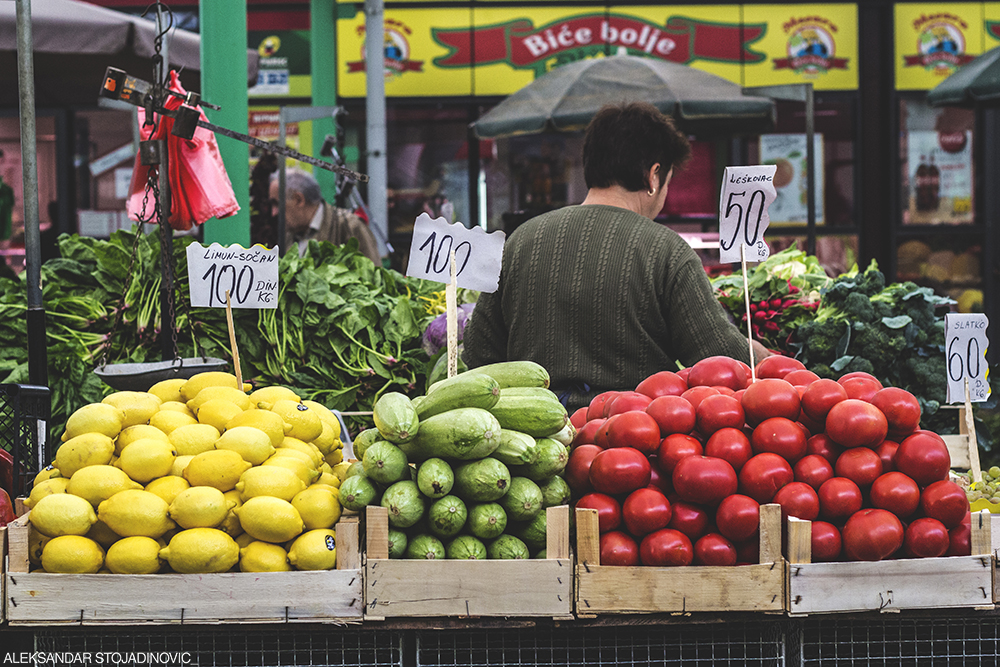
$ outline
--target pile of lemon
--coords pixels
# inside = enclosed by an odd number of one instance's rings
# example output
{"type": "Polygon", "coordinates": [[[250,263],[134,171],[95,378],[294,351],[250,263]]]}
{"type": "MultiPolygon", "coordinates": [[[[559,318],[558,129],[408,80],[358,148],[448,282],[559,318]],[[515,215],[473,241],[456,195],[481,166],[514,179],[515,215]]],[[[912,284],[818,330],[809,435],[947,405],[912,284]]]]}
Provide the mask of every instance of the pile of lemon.
{"type": "Polygon", "coordinates": [[[248,394],[232,374],[207,371],[187,379],[165,379],[144,392],[120,391],[71,414],[53,463],[37,475],[29,498],[31,532],[30,559],[45,572],[138,574],[224,572],[237,568],[245,572],[333,569],[336,561],[335,525],[341,514],[338,491],[347,466],[343,462],[340,421],[327,408],[284,387],[261,388],[248,394]]]}

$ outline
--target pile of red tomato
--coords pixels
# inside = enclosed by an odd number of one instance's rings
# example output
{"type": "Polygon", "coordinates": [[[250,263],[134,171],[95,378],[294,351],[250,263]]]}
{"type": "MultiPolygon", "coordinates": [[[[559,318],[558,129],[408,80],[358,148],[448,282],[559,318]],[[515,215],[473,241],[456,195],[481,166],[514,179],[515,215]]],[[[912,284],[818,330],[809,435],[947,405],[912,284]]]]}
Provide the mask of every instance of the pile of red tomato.
{"type": "Polygon", "coordinates": [[[946,444],[937,434],[919,429],[920,405],[912,393],[883,385],[871,375],[852,372],[837,381],[819,378],[794,359],[774,355],[759,362],[754,383],[748,365],[727,357],[710,357],[681,372],[659,372],[644,380],[634,391],[602,393],[571,416],[578,431],[564,476],[577,498],[575,506],[598,510],[601,565],[733,565],[759,562],[759,505],[779,503],[784,519],[790,516],[812,521],[812,558],[813,562],[964,555],[970,554],[970,508],[964,488],[948,480],[950,459],[946,444]]]}

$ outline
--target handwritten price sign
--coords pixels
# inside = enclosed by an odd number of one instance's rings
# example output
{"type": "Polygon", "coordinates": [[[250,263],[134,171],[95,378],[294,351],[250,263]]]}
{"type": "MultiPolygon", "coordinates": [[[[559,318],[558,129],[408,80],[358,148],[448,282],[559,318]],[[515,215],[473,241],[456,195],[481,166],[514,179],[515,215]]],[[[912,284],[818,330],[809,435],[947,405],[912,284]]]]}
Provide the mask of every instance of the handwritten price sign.
{"type": "Polygon", "coordinates": [[[229,290],[232,308],[260,309],[277,307],[278,282],[278,247],[268,249],[257,244],[248,250],[237,244],[226,247],[214,242],[207,248],[198,243],[192,243],[187,250],[191,306],[196,307],[226,307],[226,290],[229,290]]]}
{"type": "Polygon", "coordinates": [[[754,166],[726,167],[720,198],[720,261],[725,262],[741,262],[741,246],[745,246],[746,261],[763,261],[769,257],[769,248],[764,240],[764,234],[770,222],[768,207],[777,198],[773,180],[777,165],[756,165],[754,166]]]}
{"type": "Polygon", "coordinates": [[[987,377],[987,364],[985,356],[988,345],[988,339],[986,335],[988,320],[985,314],[970,314],[949,313],[945,314],[946,365],[948,377],[947,403],[965,401],[965,380],[969,381],[970,402],[985,402],[991,393],[987,377]]]}
{"type": "Polygon", "coordinates": [[[406,275],[446,283],[450,283],[450,254],[454,249],[456,260],[456,279],[458,287],[485,292],[495,292],[498,286],[505,235],[499,231],[488,233],[478,227],[470,229],[459,223],[449,223],[443,218],[432,218],[423,212],[415,222],[406,275]]]}

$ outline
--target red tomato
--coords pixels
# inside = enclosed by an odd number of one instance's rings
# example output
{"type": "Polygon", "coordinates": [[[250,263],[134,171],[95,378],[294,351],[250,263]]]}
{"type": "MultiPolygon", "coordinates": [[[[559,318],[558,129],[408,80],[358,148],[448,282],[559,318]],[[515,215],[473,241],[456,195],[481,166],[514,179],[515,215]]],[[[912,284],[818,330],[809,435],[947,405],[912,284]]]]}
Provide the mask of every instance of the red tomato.
{"type": "Polygon", "coordinates": [[[819,379],[807,386],[802,396],[801,406],[804,413],[811,418],[821,423],[825,423],[826,417],[830,409],[836,404],[848,398],[847,394],[842,385],[831,379],[819,379]]]}
{"type": "Polygon", "coordinates": [[[600,566],[635,566],[640,564],[638,544],[632,537],[621,531],[612,531],[600,535],[600,566]]]}
{"type": "Polygon", "coordinates": [[[708,396],[701,401],[696,410],[697,429],[705,435],[710,435],[723,428],[742,428],[745,422],[744,411],[739,401],[733,397],[720,394],[716,396],[708,396]]]}
{"type": "Polygon", "coordinates": [[[636,391],[654,399],[661,396],[679,396],[689,388],[687,384],[680,376],[673,372],[669,371],[660,371],[648,377],[644,380],[636,387],[636,391]]]}
{"type": "Polygon", "coordinates": [[[703,386],[725,386],[735,390],[746,388],[746,373],[738,361],[729,357],[721,356],[713,356],[699,361],[692,366],[686,382],[690,387],[703,386]]]}
{"type": "Polygon", "coordinates": [[[716,524],[720,533],[734,542],[746,541],[756,534],[759,528],[759,502],[747,496],[739,494],[733,494],[722,500],[715,514],[716,524]]]}
{"type": "Polygon", "coordinates": [[[836,461],[843,449],[829,438],[825,433],[818,433],[808,438],[806,448],[807,454],[816,454],[821,456],[826,459],[833,465],[836,461]]]}
{"type": "Polygon", "coordinates": [[[817,491],[825,481],[834,477],[834,471],[833,467],[829,461],[816,453],[805,456],[795,463],[793,470],[796,481],[806,483],[817,491]]]}
{"type": "Polygon", "coordinates": [[[845,447],[875,447],[885,439],[888,431],[888,422],[880,410],[869,403],[861,400],[849,398],[834,405],[829,411],[826,421],[826,433],[835,442],[845,447]]]}
{"type": "Polygon", "coordinates": [[[583,496],[576,502],[576,508],[591,509],[597,510],[598,518],[599,532],[604,533],[617,529],[621,525],[622,517],[622,510],[617,500],[609,495],[594,492],[583,496]]]}
{"type": "Polygon", "coordinates": [[[687,384],[688,376],[690,372],[690,368],[685,368],[677,371],[677,375],[687,384]]]}
{"type": "Polygon", "coordinates": [[[921,409],[919,402],[910,392],[896,387],[887,387],[876,392],[871,401],[873,405],[883,412],[887,419],[890,434],[896,437],[903,438],[919,428],[921,409]]]}
{"type": "Polygon", "coordinates": [[[957,527],[969,511],[969,503],[965,491],[957,484],[948,480],[941,480],[928,485],[920,495],[919,502],[921,508],[926,516],[936,519],[949,529],[957,527]]]}
{"type": "Polygon", "coordinates": [[[702,507],[678,500],[672,503],[672,517],[667,527],[676,530],[695,540],[706,532],[709,524],[709,516],[706,510],[702,507]]]}
{"type": "Polygon", "coordinates": [[[584,494],[592,488],[589,480],[590,466],[595,456],[603,450],[598,446],[590,444],[585,444],[575,447],[570,454],[566,467],[562,476],[576,495],[584,494]]]}
{"type": "Polygon", "coordinates": [[[882,473],[881,459],[873,450],[866,447],[855,447],[844,451],[838,458],[834,467],[837,476],[849,479],[862,488],[869,487],[882,473]]]}
{"type": "Polygon", "coordinates": [[[661,471],[668,475],[672,475],[677,463],[684,458],[691,456],[702,456],[703,448],[700,442],[691,436],[677,433],[670,435],[663,439],[657,451],[657,464],[661,471]]]}
{"type": "Polygon", "coordinates": [[[596,418],[585,423],[583,427],[579,428],[572,444],[573,447],[586,444],[595,444],[596,433],[607,420],[603,418],[596,418]]]}
{"type": "Polygon", "coordinates": [[[736,492],[738,485],[737,474],[731,465],[725,460],[713,457],[697,456],[691,456],[680,459],[674,468],[672,476],[672,484],[676,492],[683,501],[713,506],[718,504],[723,498],[736,492]]]}
{"type": "Polygon", "coordinates": [[[708,566],[732,566],[737,564],[737,550],[733,543],[722,535],[717,533],[708,533],[700,538],[694,545],[694,564],[708,566]]]}
{"type": "Polygon", "coordinates": [[[837,380],[842,383],[857,378],[864,378],[873,381],[877,384],[879,389],[881,389],[882,385],[880,381],[872,375],[866,372],[856,371],[845,374],[837,380]]]}
{"type": "Polygon", "coordinates": [[[748,540],[736,543],[737,555],[737,564],[756,564],[760,562],[759,549],[759,536],[748,540]]]}
{"type": "Polygon", "coordinates": [[[770,452],[778,454],[791,463],[796,462],[806,454],[806,448],[807,436],[797,423],[784,417],[772,417],[761,422],[754,430],[751,439],[751,445],[755,453],[770,452]]]}
{"type": "Polygon", "coordinates": [[[637,537],[665,528],[668,524],[672,515],[671,505],[664,494],[658,490],[647,487],[631,492],[622,505],[622,516],[626,527],[630,534],[637,537]]]}
{"type": "Polygon", "coordinates": [[[883,388],[880,383],[876,380],[860,377],[857,377],[845,380],[841,379],[839,382],[845,390],[849,398],[867,402],[871,402],[875,394],[883,388]]]}
{"type": "Polygon", "coordinates": [[[725,428],[718,430],[709,437],[704,449],[704,455],[719,458],[728,461],[738,474],[743,466],[753,455],[749,438],[740,430],[736,428],[725,428]]]}
{"type": "Polygon", "coordinates": [[[619,395],[605,404],[605,417],[610,417],[614,415],[634,411],[643,411],[651,401],[649,397],[643,394],[636,392],[620,392],[619,395]]]}
{"type": "MultiPolygon", "coordinates": [[[[732,389],[728,387],[724,386],[715,386],[711,388],[717,389],[716,390],[719,394],[731,397],[735,395],[736,392],[732,389]]],[[[740,391],[746,391],[741,389],[740,391]]]]}
{"type": "Polygon", "coordinates": [[[609,418],[604,418],[602,423],[595,432],[594,439],[594,443],[603,449],[609,448],[608,435],[612,422],[617,418],[617,415],[609,418]]]}
{"type": "Polygon", "coordinates": [[[814,420],[803,412],[800,412],[797,422],[805,434],[807,439],[814,434],[821,433],[824,431],[825,427],[824,422],[819,422],[814,420]]]}
{"type": "Polygon", "coordinates": [[[607,435],[608,447],[632,447],[648,455],[655,453],[660,443],[660,429],[654,418],[643,411],[631,411],[617,415],[608,429],[607,435]]]}
{"type": "Polygon", "coordinates": [[[690,539],[684,534],[676,530],[667,528],[655,532],[644,537],[640,545],[640,560],[643,565],[652,566],[683,566],[690,565],[693,559],[693,546],[690,539]]]}
{"type": "Polygon", "coordinates": [[[950,545],[949,531],[939,520],[929,517],[923,517],[915,520],[906,527],[904,538],[904,550],[906,554],[918,558],[943,556],[948,552],[950,545]]]}
{"type": "Polygon", "coordinates": [[[890,440],[885,440],[873,450],[878,454],[882,461],[883,467],[883,473],[890,472],[895,470],[894,456],[898,447],[898,443],[890,440]]]}
{"type": "Polygon", "coordinates": [[[591,484],[596,491],[612,495],[625,494],[648,485],[651,473],[649,462],[645,455],[633,448],[624,447],[605,450],[598,453],[594,458],[591,464],[589,478],[591,484]]]}
{"type": "Polygon", "coordinates": [[[657,489],[665,494],[673,493],[673,489],[669,477],[663,474],[660,470],[655,460],[651,460],[651,477],[647,488],[657,489]]]}
{"type": "Polygon", "coordinates": [[[904,538],[904,530],[899,518],[887,510],[879,509],[864,509],[855,513],[846,523],[842,531],[843,546],[844,552],[849,560],[878,561],[890,557],[901,548],[904,538]]]}
{"type": "Polygon", "coordinates": [[[587,416],[588,421],[605,417],[604,412],[605,404],[617,396],[619,392],[615,391],[607,391],[599,394],[592,399],[588,407],[587,416]]]}
{"type": "Polygon", "coordinates": [[[909,517],[916,511],[920,504],[921,494],[916,482],[901,472],[889,472],[880,476],[873,482],[870,492],[871,503],[873,507],[888,510],[901,519],[909,517]]]}
{"type": "Polygon", "coordinates": [[[703,386],[693,386],[681,395],[684,399],[689,401],[696,410],[702,400],[708,396],[720,394],[720,392],[713,387],[703,386]]]}
{"type": "Polygon", "coordinates": [[[776,378],[781,379],[788,373],[795,370],[804,370],[805,366],[799,361],[793,358],[781,355],[773,355],[760,361],[756,366],[755,372],[758,379],[765,378],[776,378]]]}
{"type": "Polygon", "coordinates": [[[676,433],[688,434],[694,429],[696,422],[696,411],[691,402],[680,396],[662,396],[654,399],[646,409],[646,413],[653,417],[659,426],[661,438],[676,433]]]}
{"type": "Polygon", "coordinates": [[[859,487],[851,480],[841,477],[834,477],[821,485],[818,491],[820,502],[821,515],[832,522],[849,517],[861,509],[863,498],[859,487]]]}
{"type": "Polygon", "coordinates": [[[588,408],[582,407],[573,412],[573,413],[570,417],[570,421],[577,430],[582,429],[585,424],[586,424],[587,420],[586,416],[588,408]]]}
{"type": "Polygon", "coordinates": [[[958,526],[949,530],[949,548],[946,556],[966,556],[971,555],[971,514],[969,512],[958,526]]]}
{"type": "Polygon", "coordinates": [[[788,382],[794,386],[807,386],[819,379],[819,376],[815,373],[808,370],[802,369],[800,370],[794,370],[785,375],[782,379],[788,382]]]}
{"type": "Polygon", "coordinates": [[[907,437],[899,444],[894,457],[894,463],[897,470],[908,475],[922,487],[947,478],[950,467],[950,455],[946,446],[941,438],[935,434],[924,431],[920,431],[907,437]]]}
{"type": "Polygon", "coordinates": [[[819,516],[820,506],[819,497],[813,488],[803,482],[791,482],[778,490],[772,501],[782,506],[782,518],[786,520],[789,516],[811,521],[819,516]]]}
{"type": "Polygon", "coordinates": [[[831,523],[823,521],[813,521],[811,525],[811,562],[827,562],[836,560],[840,555],[842,548],[842,540],[840,531],[831,523]]]}
{"type": "Polygon", "coordinates": [[[793,385],[781,379],[769,379],[759,380],[746,389],[741,402],[744,410],[747,423],[754,426],[769,418],[776,417],[784,417],[788,419],[796,419],[800,412],[800,401],[798,393],[793,385]]]}
{"type": "Polygon", "coordinates": [[[794,480],[794,475],[791,467],[785,459],[775,453],[765,452],[753,457],[744,465],[739,474],[739,486],[742,492],[762,504],[770,502],[778,490],[794,480]]]}
{"type": "Polygon", "coordinates": [[[753,377],[753,372],[749,365],[737,359],[737,363],[743,368],[745,377],[745,381],[744,388],[749,385],[753,377]]]}
{"type": "Polygon", "coordinates": [[[745,388],[737,391],[732,394],[732,397],[740,401],[741,403],[741,408],[742,406],[742,397],[745,392],[745,388]]]}

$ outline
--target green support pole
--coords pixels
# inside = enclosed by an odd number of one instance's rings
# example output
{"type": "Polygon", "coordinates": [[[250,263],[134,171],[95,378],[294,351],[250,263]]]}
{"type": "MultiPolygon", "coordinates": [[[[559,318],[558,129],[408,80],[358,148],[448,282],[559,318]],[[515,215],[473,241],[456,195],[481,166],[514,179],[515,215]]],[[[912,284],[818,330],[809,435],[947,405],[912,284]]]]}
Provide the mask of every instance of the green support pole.
{"type": "MultiPolygon", "coordinates": [[[[336,0],[310,0],[310,65],[312,106],[333,106],[337,105],[336,84],[336,49],[335,20],[336,0]]],[[[319,157],[326,135],[336,132],[333,118],[313,121],[312,144],[312,155],[319,157]]],[[[333,172],[317,169],[313,171],[320,185],[324,200],[332,202],[336,195],[336,177],[333,172]]]]}
{"type": "MultiPolygon", "coordinates": [[[[248,133],[247,54],[247,27],[246,0],[216,1],[199,2],[201,45],[200,55],[202,96],[205,100],[223,107],[217,111],[206,109],[206,114],[211,122],[242,133],[248,133]]],[[[223,245],[238,243],[246,247],[250,246],[249,149],[248,144],[226,137],[218,137],[219,149],[241,210],[235,215],[222,220],[212,219],[204,224],[204,244],[217,242],[223,245]]]]}

